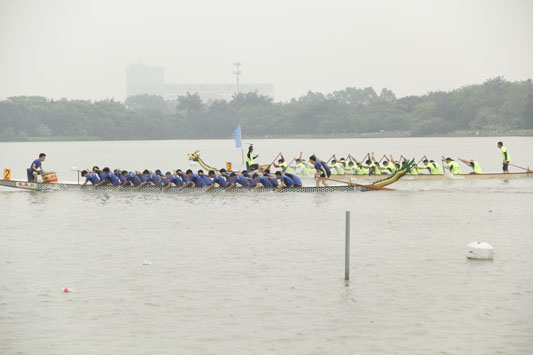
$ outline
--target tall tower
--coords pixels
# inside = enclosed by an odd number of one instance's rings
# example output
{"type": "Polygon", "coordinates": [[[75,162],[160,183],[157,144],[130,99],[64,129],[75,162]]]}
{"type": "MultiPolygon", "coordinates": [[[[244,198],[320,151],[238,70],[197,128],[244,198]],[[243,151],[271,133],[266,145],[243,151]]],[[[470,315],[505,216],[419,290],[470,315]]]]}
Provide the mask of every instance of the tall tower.
{"type": "Polygon", "coordinates": [[[237,84],[236,90],[238,94],[239,92],[239,79],[241,74],[241,70],[240,69],[241,63],[239,62],[235,62],[234,65],[235,69],[233,72],[236,78],[236,86],[237,84]]]}

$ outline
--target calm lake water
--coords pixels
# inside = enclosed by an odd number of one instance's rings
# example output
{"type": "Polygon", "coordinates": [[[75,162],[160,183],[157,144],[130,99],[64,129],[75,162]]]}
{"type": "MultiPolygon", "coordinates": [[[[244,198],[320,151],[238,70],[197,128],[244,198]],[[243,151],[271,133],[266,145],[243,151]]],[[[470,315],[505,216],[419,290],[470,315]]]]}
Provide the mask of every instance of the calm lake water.
{"type": "MultiPolygon", "coordinates": [[[[401,181],[393,185],[394,192],[307,194],[172,195],[95,192],[32,192],[0,189],[0,354],[481,354],[529,354],[533,348],[533,179],[401,181]],[[352,259],[350,284],[344,284],[344,217],[347,210],[352,212],[352,259]],[[476,240],[488,242],[496,248],[494,261],[470,261],[465,258],[465,245],[476,240]],[[63,287],[75,289],[76,293],[61,293],[63,287]]],[[[199,148],[206,162],[221,167],[228,160],[239,166],[242,155],[231,140],[184,141],[0,143],[0,168],[12,168],[14,178],[25,178],[25,170],[40,151],[48,154],[44,169],[56,171],[60,180],[77,180],[70,167],[110,166],[125,169],[189,169],[186,153],[199,148]]],[[[253,140],[260,163],[269,163],[281,150],[289,160],[303,150],[306,159],[313,152],[325,160],[333,153],[363,157],[367,152],[439,159],[442,155],[477,159],[485,172],[501,171],[501,156],[494,138],[406,138],[394,139],[253,140]]],[[[515,165],[533,165],[533,137],[502,137],[515,165]]]]}

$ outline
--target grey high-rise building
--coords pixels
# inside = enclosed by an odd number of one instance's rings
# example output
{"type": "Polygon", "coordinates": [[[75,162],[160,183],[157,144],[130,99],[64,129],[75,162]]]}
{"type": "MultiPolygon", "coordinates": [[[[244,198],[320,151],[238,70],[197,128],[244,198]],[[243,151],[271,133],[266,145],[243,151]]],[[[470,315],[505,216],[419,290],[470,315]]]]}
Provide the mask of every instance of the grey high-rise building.
{"type": "Polygon", "coordinates": [[[256,92],[260,95],[273,96],[273,84],[269,83],[228,83],[216,84],[212,83],[200,84],[174,83],[166,83],[164,77],[164,68],[161,66],[150,66],[143,64],[132,64],[127,67],[127,96],[146,94],[162,96],[166,101],[174,101],[180,96],[189,93],[193,94],[197,93],[202,100],[206,102],[221,99],[230,100],[235,93],[241,93],[256,92]]]}

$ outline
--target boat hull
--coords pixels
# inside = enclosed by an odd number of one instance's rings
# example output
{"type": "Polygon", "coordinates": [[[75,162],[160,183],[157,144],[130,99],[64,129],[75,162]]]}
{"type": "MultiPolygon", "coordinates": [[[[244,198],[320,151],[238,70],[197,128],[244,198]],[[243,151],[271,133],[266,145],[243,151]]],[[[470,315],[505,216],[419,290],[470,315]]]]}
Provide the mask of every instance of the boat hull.
{"type": "MultiPolygon", "coordinates": [[[[189,187],[181,190],[175,187],[173,187],[163,192],[163,187],[155,186],[145,186],[139,189],[135,189],[131,186],[127,186],[119,188],[114,186],[107,185],[98,187],[91,185],[82,186],[77,184],[67,183],[57,183],[53,184],[43,183],[32,183],[23,181],[11,180],[0,180],[0,186],[33,191],[108,191],[138,193],[169,193],[173,194],[196,193],[205,193],[204,188],[189,187]]],[[[343,192],[370,191],[370,189],[360,185],[355,186],[340,186],[318,187],[307,187],[285,188],[277,191],[283,193],[309,193],[332,192],[343,192]]],[[[260,188],[256,190],[252,188],[236,187],[226,192],[224,188],[216,187],[206,193],[257,193],[274,192],[274,188],[260,188]]]]}
{"type": "MultiPolygon", "coordinates": [[[[455,175],[447,174],[437,174],[433,175],[429,174],[423,174],[413,175],[407,174],[401,179],[410,180],[433,180],[456,179],[504,179],[527,178],[533,178],[533,173],[523,172],[519,172],[517,173],[511,173],[507,174],[501,173],[468,174],[459,174],[455,175]]],[[[350,178],[353,180],[374,180],[377,178],[391,176],[390,174],[376,175],[349,175],[351,174],[339,175],[333,174],[330,177],[338,179],[346,179],[350,178]]],[[[308,177],[312,178],[314,177],[310,176],[308,177]]]]}

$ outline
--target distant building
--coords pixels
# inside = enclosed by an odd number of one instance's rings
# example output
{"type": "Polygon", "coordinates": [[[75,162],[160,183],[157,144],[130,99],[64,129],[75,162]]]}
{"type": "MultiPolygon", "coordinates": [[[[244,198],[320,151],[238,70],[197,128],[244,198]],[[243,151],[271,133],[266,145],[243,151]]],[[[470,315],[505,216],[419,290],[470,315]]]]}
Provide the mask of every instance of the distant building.
{"type": "Polygon", "coordinates": [[[239,83],[222,84],[173,84],[164,82],[164,68],[161,66],[150,66],[142,64],[132,64],[127,67],[127,97],[142,94],[158,95],[169,101],[175,101],[180,96],[190,93],[197,93],[204,102],[212,101],[219,99],[230,100],[234,94],[238,92],[243,93],[256,92],[260,95],[270,96],[273,97],[273,84],[269,83],[251,83],[247,84],[239,83]]]}

